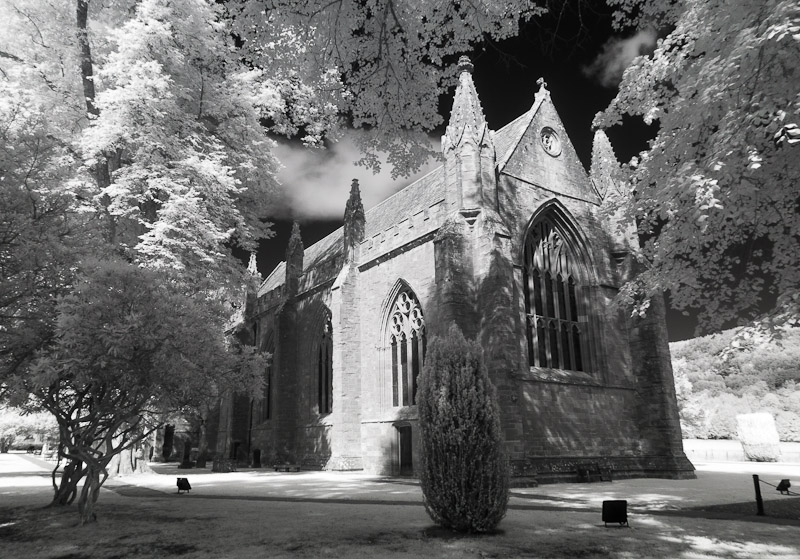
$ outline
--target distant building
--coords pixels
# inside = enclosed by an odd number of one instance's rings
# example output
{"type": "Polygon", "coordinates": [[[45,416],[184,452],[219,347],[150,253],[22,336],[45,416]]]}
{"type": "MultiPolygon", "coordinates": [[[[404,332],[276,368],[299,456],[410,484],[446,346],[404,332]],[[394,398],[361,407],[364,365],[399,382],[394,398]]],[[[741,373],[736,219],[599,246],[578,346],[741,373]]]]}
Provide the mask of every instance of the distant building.
{"type": "MultiPolygon", "coordinates": [[[[291,462],[311,469],[360,470],[385,474],[412,474],[419,466],[419,436],[416,390],[429,339],[455,322],[467,336],[480,340],[489,372],[499,394],[503,432],[515,476],[535,476],[541,481],[575,480],[579,469],[593,464],[613,469],[616,477],[646,476],[693,477],[693,468],[683,451],[662,301],[654,300],[645,318],[634,317],[609,305],[634,266],[630,248],[636,241],[633,232],[620,233],[603,207],[605,197],[614,196],[614,180],[607,176],[590,177],[577,157],[543,81],[530,110],[497,132],[488,129],[473,82],[470,62],[463,58],[451,116],[442,144],[444,164],[365,213],[356,180],[353,184],[342,228],[305,250],[295,229],[285,259],[260,285],[251,261],[252,286],[238,329],[239,339],[274,355],[265,373],[265,392],[225,398],[221,406],[217,450],[247,464],[257,449],[264,464],[291,462]]],[[[613,159],[608,146],[594,152],[613,159]]]]}

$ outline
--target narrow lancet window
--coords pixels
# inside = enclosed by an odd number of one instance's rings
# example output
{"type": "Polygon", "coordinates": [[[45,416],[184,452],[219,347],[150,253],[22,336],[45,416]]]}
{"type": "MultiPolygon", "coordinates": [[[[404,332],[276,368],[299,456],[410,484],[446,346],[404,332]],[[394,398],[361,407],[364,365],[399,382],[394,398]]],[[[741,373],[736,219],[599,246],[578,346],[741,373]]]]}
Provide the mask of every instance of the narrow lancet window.
{"type": "Polygon", "coordinates": [[[556,325],[554,321],[550,323],[549,331],[550,343],[551,362],[550,366],[556,369],[560,368],[559,355],[558,333],[556,325]]]}
{"type": "Polygon", "coordinates": [[[571,370],[572,368],[572,360],[570,350],[570,338],[569,331],[567,325],[562,323],[561,330],[561,345],[563,353],[563,359],[564,369],[571,370]]]}
{"type": "Polygon", "coordinates": [[[544,321],[540,318],[537,322],[537,331],[538,353],[538,362],[539,366],[546,367],[547,365],[547,353],[546,334],[544,326],[544,321]]]}
{"type": "Polygon", "coordinates": [[[579,371],[584,371],[583,366],[581,350],[581,340],[580,331],[577,326],[573,326],[573,344],[575,355],[575,369],[579,371]]]}
{"type": "Polygon", "coordinates": [[[267,363],[263,376],[263,389],[260,397],[258,419],[262,423],[268,420],[272,419],[271,398],[273,381],[273,365],[275,350],[274,339],[270,336],[265,346],[264,351],[268,354],[267,363]]]}
{"type": "Polygon", "coordinates": [[[318,410],[320,414],[327,414],[332,412],[333,388],[332,353],[333,353],[332,326],[330,317],[329,315],[323,326],[318,355],[318,410]]]}

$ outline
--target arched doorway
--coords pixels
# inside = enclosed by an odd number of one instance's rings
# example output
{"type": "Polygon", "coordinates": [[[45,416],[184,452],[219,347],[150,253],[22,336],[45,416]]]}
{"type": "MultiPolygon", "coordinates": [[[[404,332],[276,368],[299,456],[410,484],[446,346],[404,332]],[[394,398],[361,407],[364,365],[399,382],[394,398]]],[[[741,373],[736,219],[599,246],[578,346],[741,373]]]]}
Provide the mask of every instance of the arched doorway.
{"type": "Polygon", "coordinates": [[[411,476],[414,472],[413,466],[412,427],[408,424],[400,424],[395,426],[397,433],[396,451],[394,470],[398,475],[405,476],[411,476]]]}

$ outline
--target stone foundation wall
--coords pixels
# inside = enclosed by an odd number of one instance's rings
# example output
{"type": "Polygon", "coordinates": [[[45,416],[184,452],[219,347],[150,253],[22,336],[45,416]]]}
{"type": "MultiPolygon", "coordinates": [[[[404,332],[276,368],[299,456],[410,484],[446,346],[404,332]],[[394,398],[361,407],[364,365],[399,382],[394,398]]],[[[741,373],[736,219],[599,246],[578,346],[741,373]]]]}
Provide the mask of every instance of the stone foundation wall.
{"type": "Polygon", "coordinates": [[[525,457],[633,456],[641,453],[636,413],[636,391],[629,388],[616,388],[549,382],[530,381],[523,384],[525,439],[525,457]]]}

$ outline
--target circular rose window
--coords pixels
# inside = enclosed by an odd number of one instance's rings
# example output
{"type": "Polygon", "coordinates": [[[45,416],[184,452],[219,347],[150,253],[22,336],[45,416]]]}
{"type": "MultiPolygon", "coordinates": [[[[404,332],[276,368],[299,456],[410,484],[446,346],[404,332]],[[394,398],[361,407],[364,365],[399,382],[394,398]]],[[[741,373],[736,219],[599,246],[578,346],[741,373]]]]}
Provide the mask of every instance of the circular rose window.
{"type": "Polygon", "coordinates": [[[550,155],[555,157],[561,154],[561,143],[558,134],[551,127],[544,127],[541,132],[540,139],[541,137],[541,143],[545,151],[550,155]]]}

